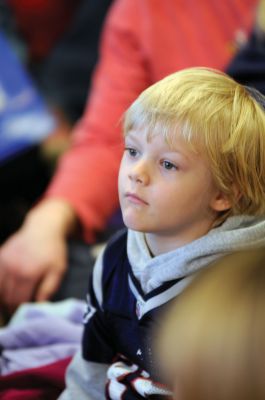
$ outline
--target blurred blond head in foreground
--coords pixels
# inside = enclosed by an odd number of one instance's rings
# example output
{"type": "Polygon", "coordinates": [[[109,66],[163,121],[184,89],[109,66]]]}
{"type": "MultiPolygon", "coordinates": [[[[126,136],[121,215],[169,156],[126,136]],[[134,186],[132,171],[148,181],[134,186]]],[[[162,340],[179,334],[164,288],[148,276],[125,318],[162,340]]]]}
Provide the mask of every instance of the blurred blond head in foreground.
{"type": "Polygon", "coordinates": [[[173,305],[162,324],[156,344],[160,365],[178,400],[265,400],[265,249],[234,254],[224,258],[198,275],[191,284],[173,305]]]}

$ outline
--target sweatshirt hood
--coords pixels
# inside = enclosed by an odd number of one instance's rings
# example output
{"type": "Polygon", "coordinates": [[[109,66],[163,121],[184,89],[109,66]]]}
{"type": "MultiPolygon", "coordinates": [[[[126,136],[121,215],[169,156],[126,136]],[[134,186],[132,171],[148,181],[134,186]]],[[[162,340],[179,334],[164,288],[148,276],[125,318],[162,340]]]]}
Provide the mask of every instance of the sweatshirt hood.
{"type": "Polygon", "coordinates": [[[168,281],[186,277],[185,282],[180,283],[181,288],[190,281],[191,275],[208,265],[220,257],[231,252],[238,251],[244,249],[251,249],[265,246],[265,221],[264,217],[246,216],[242,215],[229,217],[222,225],[211,230],[207,234],[196,240],[188,244],[166,253],[161,254],[155,257],[151,256],[145,240],[145,235],[140,232],[129,230],[128,234],[127,249],[129,261],[131,265],[133,273],[141,285],[143,292],[148,293],[160,286],[164,283],[168,281]]]}

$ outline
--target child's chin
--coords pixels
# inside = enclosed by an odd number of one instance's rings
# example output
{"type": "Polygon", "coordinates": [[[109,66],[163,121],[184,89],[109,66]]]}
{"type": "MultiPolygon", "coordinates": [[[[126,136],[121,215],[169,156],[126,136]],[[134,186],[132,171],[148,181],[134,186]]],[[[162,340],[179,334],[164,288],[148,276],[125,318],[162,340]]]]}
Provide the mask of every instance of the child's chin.
{"type": "Polygon", "coordinates": [[[133,230],[141,232],[145,232],[146,231],[145,227],[141,221],[135,221],[134,219],[128,218],[123,218],[124,223],[127,228],[133,230]]]}
{"type": "Polygon", "coordinates": [[[138,210],[133,208],[134,207],[128,207],[123,209],[122,208],[122,213],[123,221],[126,227],[129,229],[142,232],[145,232],[147,228],[148,222],[143,214],[138,212],[138,210]]]}

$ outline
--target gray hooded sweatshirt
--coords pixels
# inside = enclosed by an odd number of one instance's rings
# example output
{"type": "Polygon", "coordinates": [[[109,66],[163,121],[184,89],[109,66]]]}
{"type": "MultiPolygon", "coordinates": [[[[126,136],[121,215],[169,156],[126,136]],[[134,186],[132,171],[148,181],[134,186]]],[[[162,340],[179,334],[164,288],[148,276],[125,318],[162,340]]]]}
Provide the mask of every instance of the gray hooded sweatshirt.
{"type": "MultiPolygon", "coordinates": [[[[222,225],[211,230],[204,236],[182,247],[155,257],[151,256],[145,240],[144,233],[128,230],[127,249],[128,258],[134,275],[140,283],[142,290],[146,294],[159,287],[164,283],[179,278],[183,278],[168,290],[146,301],[142,297],[128,276],[131,289],[139,305],[142,316],[149,311],[173,299],[186,287],[197,272],[206,267],[215,260],[226,254],[244,249],[251,249],[265,246],[265,221],[264,217],[242,216],[234,216],[227,219],[222,225]]],[[[114,366],[110,365],[84,361],[80,351],[78,351],[68,368],[66,376],[66,389],[60,397],[60,400],[100,400],[105,398],[105,384],[107,379],[115,379],[115,374],[111,373],[114,366]]],[[[102,305],[102,262],[103,256],[102,252],[95,265],[93,275],[93,287],[98,303],[102,305]]],[[[147,395],[156,394],[163,394],[155,384],[149,387],[147,395]]],[[[111,399],[121,399],[119,389],[113,390],[111,399]]]]}

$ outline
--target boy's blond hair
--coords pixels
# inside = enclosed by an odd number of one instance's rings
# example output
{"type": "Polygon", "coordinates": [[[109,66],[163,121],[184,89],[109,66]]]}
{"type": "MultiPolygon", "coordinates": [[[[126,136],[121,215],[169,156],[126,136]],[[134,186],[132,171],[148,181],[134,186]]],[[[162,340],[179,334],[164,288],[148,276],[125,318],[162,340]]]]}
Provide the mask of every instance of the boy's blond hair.
{"type": "Polygon", "coordinates": [[[160,321],[160,330],[156,337],[155,346],[158,356],[158,364],[164,373],[165,378],[174,386],[179,398],[183,400],[261,400],[265,399],[265,385],[264,374],[265,360],[264,356],[265,350],[265,249],[246,251],[229,255],[212,266],[199,273],[190,285],[176,300],[164,319],[160,321]]]}
{"type": "Polygon", "coordinates": [[[160,134],[164,135],[166,141],[173,147],[176,133],[181,134],[190,145],[193,150],[201,154],[209,163],[213,178],[217,186],[228,198],[232,205],[229,214],[241,214],[260,215],[265,213],[265,111],[261,103],[265,103],[265,98],[260,94],[254,97],[250,90],[219,71],[201,67],[186,69],[172,74],[148,88],[138,97],[125,114],[124,128],[125,136],[131,129],[139,129],[142,133],[147,132],[149,138],[153,135],[160,134]]]}

